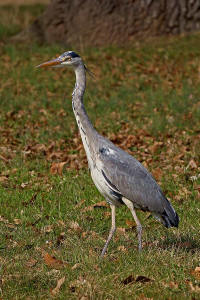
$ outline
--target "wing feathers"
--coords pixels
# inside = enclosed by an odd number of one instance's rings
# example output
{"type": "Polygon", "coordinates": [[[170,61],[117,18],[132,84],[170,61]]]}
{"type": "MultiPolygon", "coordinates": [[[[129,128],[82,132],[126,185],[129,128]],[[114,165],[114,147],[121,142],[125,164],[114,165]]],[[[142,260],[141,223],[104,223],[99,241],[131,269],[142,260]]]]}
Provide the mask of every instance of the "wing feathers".
{"type": "Polygon", "coordinates": [[[143,210],[147,210],[155,213],[161,215],[165,212],[171,223],[177,224],[177,219],[176,214],[173,208],[169,202],[162,193],[161,189],[152,176],[144,167],[142,164],[133,157],[119,148],[118,148],[113,145],[110,150],[110,144],[108,148],[104,147],[104,151],[101,151],[99,155],[102,165],[102,174],[109,184],[115,191],[133,202],[135,206],[143,210]]]}

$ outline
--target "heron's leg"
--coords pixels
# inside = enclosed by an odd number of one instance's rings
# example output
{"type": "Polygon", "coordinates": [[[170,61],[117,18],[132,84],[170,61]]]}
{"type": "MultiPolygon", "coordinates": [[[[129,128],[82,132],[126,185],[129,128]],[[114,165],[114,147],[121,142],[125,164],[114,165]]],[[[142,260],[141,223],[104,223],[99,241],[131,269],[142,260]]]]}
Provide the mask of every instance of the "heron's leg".
{"type": "Polygon", "coordinates": [[[112,225],[110,230],[109,235],[103,249],[101,253],[101,257],[103,257],[107,249],[108,245],[114,234],[116,230],[115,217],[115,207],[116,209],[115,205],[111,204],[110,203],[111,211],[112,221],[112,225]]]}
{"type": "Polygon", "coordinates": [[[127,206],[129,208],[136,223],[137,228],[138,240],[138,248],[140,252],[142,249],[142,226],[136,214],[133,203],[129,200],[125,198],[122,198],[123,201],[127,206]]]}

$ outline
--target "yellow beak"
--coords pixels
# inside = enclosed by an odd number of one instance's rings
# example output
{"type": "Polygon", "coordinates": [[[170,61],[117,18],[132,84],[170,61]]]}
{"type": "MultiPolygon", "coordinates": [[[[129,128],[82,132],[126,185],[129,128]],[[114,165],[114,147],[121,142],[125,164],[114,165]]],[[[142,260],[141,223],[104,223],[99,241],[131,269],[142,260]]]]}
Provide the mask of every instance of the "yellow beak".
{"type": "Polygon", "coordinates": [[[57,58],[52,60],[51,60],[43,63],[35,67],[38,68],[42,68],[49,67],[53,66],[60,65],[62,61],[57,58]]]}

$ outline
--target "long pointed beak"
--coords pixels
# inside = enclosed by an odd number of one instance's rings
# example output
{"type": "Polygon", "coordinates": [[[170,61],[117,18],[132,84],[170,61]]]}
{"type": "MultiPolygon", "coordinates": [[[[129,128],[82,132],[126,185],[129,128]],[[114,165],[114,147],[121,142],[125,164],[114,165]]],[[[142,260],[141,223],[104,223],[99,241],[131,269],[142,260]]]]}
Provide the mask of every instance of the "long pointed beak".
{"type": "Polygon", "coordinates": [[[58,58],[51,60],[43,63],[35,67],[38,68],[42,68],[49,67],[53,66],[60,65],[62,61],[58,58]]]}

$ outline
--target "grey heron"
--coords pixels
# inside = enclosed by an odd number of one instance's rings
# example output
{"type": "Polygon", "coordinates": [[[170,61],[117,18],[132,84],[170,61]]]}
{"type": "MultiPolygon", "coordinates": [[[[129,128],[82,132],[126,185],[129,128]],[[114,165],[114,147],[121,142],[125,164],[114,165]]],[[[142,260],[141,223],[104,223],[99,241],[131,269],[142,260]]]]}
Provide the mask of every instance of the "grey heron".
{"type": "Polygon", "coordinates": [[[85,150],[92,179],[99,192],[105,197],[111,208],[112,225],[106,242],[100,256],[103,257],[116,229],[115,214],[116,207],[124,204],[129,208],[136,223],[138,239],[138,249],[142,250],[142,226],[136,214],[135,209],[151,212],[165,227],[178,227],[179,218],[173,207],[162,191],[160,187],[152,176],[140,162],[132,156],[115,145],[109,140],[98,133],[93,126],[88,116],[84,107],[83,98],[86,86],[86,68],[83,61],[79,55],[72,51],[67,51],[55,59],[42,63],[37,67],[63,67],[72,66],[75,72],[76,80],[75,86],[72,95],[72,106],[85,150]]]}

